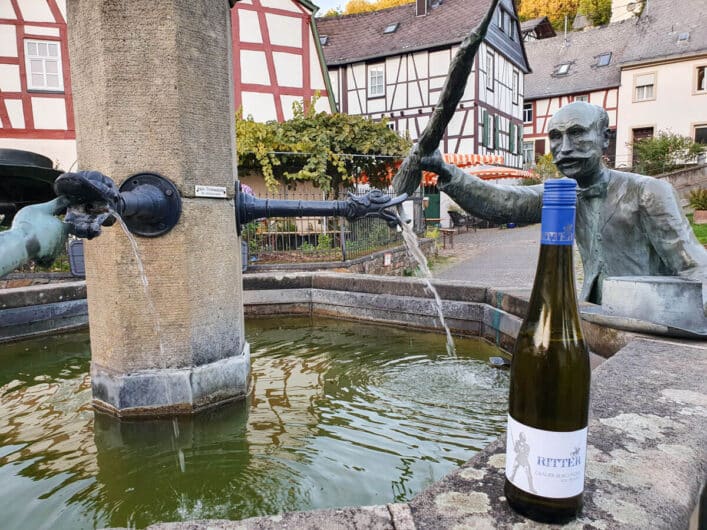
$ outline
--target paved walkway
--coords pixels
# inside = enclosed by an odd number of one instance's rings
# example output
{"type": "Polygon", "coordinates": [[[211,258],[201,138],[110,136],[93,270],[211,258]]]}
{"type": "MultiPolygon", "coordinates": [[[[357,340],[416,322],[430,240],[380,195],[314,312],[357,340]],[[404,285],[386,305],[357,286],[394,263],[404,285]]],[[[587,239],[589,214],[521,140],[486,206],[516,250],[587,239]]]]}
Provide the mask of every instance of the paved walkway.
{"type": "MultiPolygon", "coordinates": [[[[522,227],[509,229],[493,228],[467,232],[463,231],[454,235],[454,248],[450,248],[449,241],[446,249],[439,248],[439,256],[447,258],[433,266],[432,273],[435,278],[466,281],[473,284],[508,290],[523,290],[532,288],[537,264],[540,242],[540,224],[522,227]]],[[[582,278],[582,265],[578,254],[575,250],[576,281],[580,286],[582,278]]]]}

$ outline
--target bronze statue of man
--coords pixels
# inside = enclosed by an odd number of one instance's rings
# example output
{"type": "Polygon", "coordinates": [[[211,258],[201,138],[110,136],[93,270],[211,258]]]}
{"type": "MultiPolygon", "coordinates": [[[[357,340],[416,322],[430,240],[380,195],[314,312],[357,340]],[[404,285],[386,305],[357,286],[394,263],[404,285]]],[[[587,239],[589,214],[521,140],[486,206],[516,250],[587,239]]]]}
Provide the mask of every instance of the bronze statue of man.
{"type": "MultiPolygon", "coordinates": [[[[601,304],[601,288],[604,278],[614,276],[648,276],[677,275],[701,281],[704,293],[707,280],[707,252],[697,240],[680,207],[676,193],[669,183],[651,177],[609,169],[603,164],[602,155],[609,143],[608,114],[600,107],[583,102],[575,102],[560,109],[551,119],[549,125],[549,141],[554,163],[562,174],[577,181],[578,187],[576,238],[584,268],[584,282],[581,292],[581,299],[601,304]]],[[[438,187],[472,215],[497,223],[513,222],[536,223],[541,219],[543,186],[504,186],[486,182],[444,162],[440,154],[421,159],[422,168],[439,174],[438,187]]]]}

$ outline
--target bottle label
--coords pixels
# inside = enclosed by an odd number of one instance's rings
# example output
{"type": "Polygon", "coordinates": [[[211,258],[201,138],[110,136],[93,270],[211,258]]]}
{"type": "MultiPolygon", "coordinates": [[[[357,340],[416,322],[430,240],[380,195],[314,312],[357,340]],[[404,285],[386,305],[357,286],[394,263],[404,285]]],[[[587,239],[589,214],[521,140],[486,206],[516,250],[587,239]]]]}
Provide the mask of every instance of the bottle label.
{"type": "Polygon", "coordinates": [[[572,245],[574,240],[575,222],[575,208],[556,208],[544,206],[542,210],[541,227],[541,244],[548,245],[572,245]]]}
{"type": "Polygon", "coordinates": [[[506,460],[506,477],[515,486],[531,494],[551,498],[566,498],[575,496],[583,492],[587,433],[587,428],[570,432],[559,432],[536,429],[522,424],[513,419],[509,413],[508,420],[506,460]]]}

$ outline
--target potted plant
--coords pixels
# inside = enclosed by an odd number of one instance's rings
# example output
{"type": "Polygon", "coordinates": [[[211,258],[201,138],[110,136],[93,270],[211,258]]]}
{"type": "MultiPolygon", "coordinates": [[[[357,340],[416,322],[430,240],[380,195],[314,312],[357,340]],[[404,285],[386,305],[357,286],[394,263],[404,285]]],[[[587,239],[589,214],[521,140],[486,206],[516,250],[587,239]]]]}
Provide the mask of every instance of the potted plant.
{"type": "Polygon", "coordinates": [[[689,205],[694,209],[693,224],[707,224],[707,189],[703,188],[698,188],[690,192],[689,205]]]}

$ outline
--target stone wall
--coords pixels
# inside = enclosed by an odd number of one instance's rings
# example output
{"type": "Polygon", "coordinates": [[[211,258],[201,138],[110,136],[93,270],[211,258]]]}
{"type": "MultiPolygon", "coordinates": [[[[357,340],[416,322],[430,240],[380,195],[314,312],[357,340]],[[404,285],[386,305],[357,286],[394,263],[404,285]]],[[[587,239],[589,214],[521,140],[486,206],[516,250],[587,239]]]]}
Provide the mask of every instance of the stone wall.
{"type": "Polygon", "coordinates": [[[687,207],[689,199],[690,191],[700,188],[707,188],[707,164],[699,166],[688,168],[657,176],[656,178],[666,181],[673,185],[679,196],[683,207],[687,207]]]}

